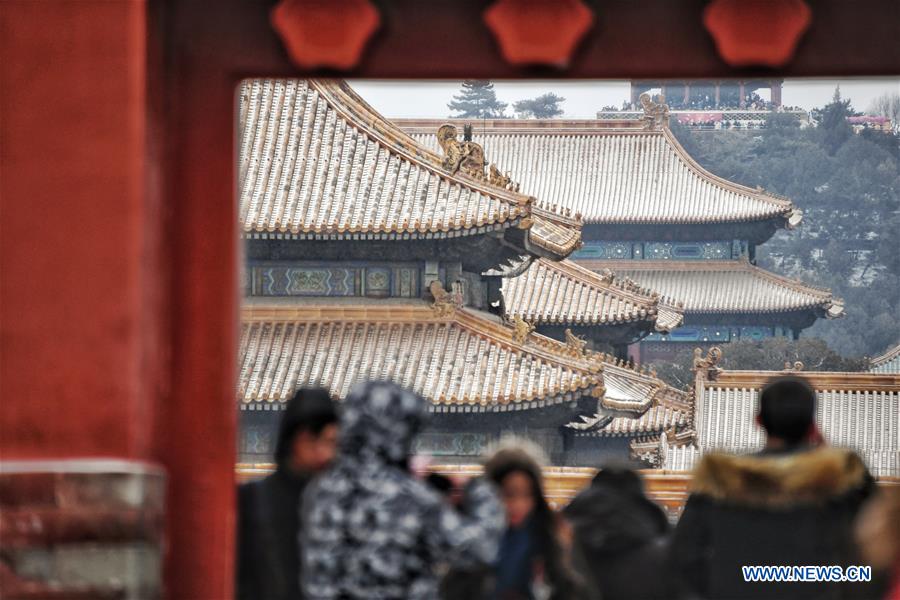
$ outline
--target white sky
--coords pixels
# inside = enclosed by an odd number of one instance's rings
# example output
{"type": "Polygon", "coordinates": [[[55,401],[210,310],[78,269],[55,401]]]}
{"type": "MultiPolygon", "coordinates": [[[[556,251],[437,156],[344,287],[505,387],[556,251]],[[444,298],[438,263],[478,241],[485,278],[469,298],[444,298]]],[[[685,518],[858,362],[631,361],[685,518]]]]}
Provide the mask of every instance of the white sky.
{"type": "MultiPolygon", "coordinates": [[[[415,118],[446,118],[450,113],[447,104],[460,87],[459,81],[391,81],[351,80],[350,83],[365,100],[388,118],[410,117],[415,118]]],[[[495,81],[495,89],[500,100],[511,104],[515,101],[534,97],[547,92],[553,92],[566,98],[563,106],[566,118],[593,118],[604,105],[621,106],[622,102],[629,99],[630,84],[626,81],[577,81],[536,80],[529,82],[495,81]]],[[[865,110],[874,98],[886,92],[900,92],[900,77],[879,79],[815,80],[786,80],[783,87],[783,104],[787,106],[799,106],[807,110],[827,104],[831,99],[836,86],[840,85],[842,97],[851,99],[853,107],[858,110],[865,110]]],[[[760,90],[760,96],[767,97],[768,91],[760,90]]]]}

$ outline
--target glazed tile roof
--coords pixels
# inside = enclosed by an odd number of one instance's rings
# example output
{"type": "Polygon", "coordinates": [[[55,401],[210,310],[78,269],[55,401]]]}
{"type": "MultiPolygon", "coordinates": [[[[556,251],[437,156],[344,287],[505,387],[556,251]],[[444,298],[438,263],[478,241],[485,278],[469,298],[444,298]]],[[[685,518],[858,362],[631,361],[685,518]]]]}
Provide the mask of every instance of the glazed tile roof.
{"type": "MultiPolygon", "coordinates": [[[[474,141],[483,145],[489,158],[521,185],[521,191],[580,213],[587,223],[671,224],[740,222],[777,219],[786,227],[796,226],[802,218],[801,212],[788,200],[763,191],[736,184],[711,174],[690,157],[667,128],[644,130],[639,123],[614,124],[595,120],[503,120],[472,121],[474,141]]],[[[400,119],[394,120],[424,146],[437,149],[436,130],[445,122],[463,124],[464,120],[427,120],[400,119]]]]}
{"type": "Polygon", "coordinates": [[[457,237],[517,227],[529,230],[529,243],[560,258],[575,250],[580,243],[580,230],[551,222],[532,212],[533,198],[497,187],[462,173],[451,173],[443,169],[440,156],[422,147],[372,109],[345,82],[310,80],[251,80],[241,87],[239,169],[240,221],[247,237],[268,237],[345,239],[457,237]]]}
{"type": "Polygon", "coordinates": [[[638,413],[648,410],[651,406],[656,395],[667,387],[662,381],[651,375],[636,370],[617,362],[607,360],[604,366],[604,382],[606,390],[601,403],[604,408],[620,411],[632,411],[638,413]]]}
{"type": "MultiPolygon", "coordinates": [[[[631,458],[649,463],[654,468],[666,468],[666,450],[673,450],[669,457],[671,465],[678,457],[673,453],[677,450],[680,456],[691,456],[690,452],[693,447],[693,441],[696,435],[691,427],[674,425],[669,428],[646,434],[640,431],[638,435],[630,438],[629,443],[631,458]]],[[[692,460],[690,457],[681,461],[692,460]]]]}
{"type": "Polygon", "coordinates": [[[682,325],[684,318],[684,310],[682,306],[676,306],[674,302],[670,299],[661,299],[658,306],[656,329],[661,332],[670,331],[682,325]]]}
{"type": "MultiPolygon", "coordinates": [[[[816,420],[826,440],[832,445],[851,448],[859,452],[875,475],[900,476],[900,375],[889,374],[809,372],[800,374],[816,389],[818,400],[816,420]]],[[[739,453],[753,452],[763,447],[764,439],[761,429],[755,425],[758,391],[769,378],[785,373],[779,372],[723,371],[713,381],[698,380],[695,423],[697,451],[665,448],[663,466],[670,469],[689,468],[704,451],[718,450],[739,453]]]]}
{"type": "Polygon", "coordinates": [[[502,289],[506,314],[510,318],[516,315],[529,322],[541,325],[611,325],[641,321],[653,322],[656,331],[670,331],[681,324],[682,316],[678,309],[660,303],[659,298],[633,284],[610,273],[600,275],[569,260],[557,261],[537,259],[521,276],[503,279],[502,289]]]}
{"type": "Polygon", "coordinates": [[[665,444],[661,446],[661,463],[660,468],[673,471],[691,471],[697,463],[701,455],[700,449],[694,445],[672,446],[665,444]]]}
{"type": "Polygon", "coordinates": [[[616,417],[606,426],[594,432],[597,436],[629,436],[664,431],[673,428],[680,429],[690,424],[690,414],[674,406],[663,403],[659,403],[650,408],[638,418],[628,417],[616,417]]]}
{"type": "Polygon", "coordinates": [[[572,355],[566,345],[532,332],[521,344],[514,338],[512,328],[483,313],[462,309],[439,319],[426,303],[401,304],[382,302],[358,305],[333,303],[327,306],[287,304],[247,305],[242,314],[238,397],[245,407],[283,403],[300,385],[322,385],[338,397],[344,397],[354,383],[364,379],[389,378],[429,398],[435,412],[509,411],[548,406],[590,395],[599,398],[604,388],[600,362],[572,355]]]}
{"type": "Polygon", "coordinates": [[[871,360],[871,372],[880,373],[892,373],[896,374],[900,373],[900,343],[892,348],[888,349],[884,354],[871,360]]]}
{"type": "Polygon", "coordinates": [[[655,291],[674,302],[683,303],[684,313],[770,313],[814,309],[826,318],[836,318],[844,315],[842,301],[833,297],[830,291],[816,288],[796,280],[771,273],[744,260],[724,261],[669,261],[635,260],[607,261],[581,260],[580,264],[593,270],[614,269],[616,273],[655,291]]]}
{"type": "Polygon", "coordinates": [[[601,402],[602,412],[569,424],[578,434],[595,437],[628,436],[660,432],[672,429],[680,430],[690,425],[692,418],[692,403],[689,395],[666,384],[651,372],[639,371],[605,355],[601,355],[604,359],[604,375],[605,393],[601,402]]]}

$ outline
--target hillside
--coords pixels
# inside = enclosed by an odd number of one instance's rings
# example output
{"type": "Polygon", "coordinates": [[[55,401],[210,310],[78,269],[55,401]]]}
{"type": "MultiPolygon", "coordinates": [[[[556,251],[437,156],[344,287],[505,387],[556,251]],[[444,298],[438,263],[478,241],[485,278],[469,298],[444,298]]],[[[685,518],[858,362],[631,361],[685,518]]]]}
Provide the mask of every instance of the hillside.
{"type": "Polygon", "coordinates": [[[795,231],[782,231],[757,250],[758,265],[833,290],[836,296],[845,299],[847,317],[833,321],[821,320],[804,332],[804,337],[819,337],[844,357],[875,356],[900,339],[900,137],[872,130],[855,135],[843,117],[853,113],[848,101],[836,100],[818,112],[820,126],[803,128],[787,115],[773,115],[767,129],[752,131],[696,131],[673,125],[672,130],[691,155],[713,173],[750,186],[758,186],[788,197],[805,212],[803,224],[795,231]]]}

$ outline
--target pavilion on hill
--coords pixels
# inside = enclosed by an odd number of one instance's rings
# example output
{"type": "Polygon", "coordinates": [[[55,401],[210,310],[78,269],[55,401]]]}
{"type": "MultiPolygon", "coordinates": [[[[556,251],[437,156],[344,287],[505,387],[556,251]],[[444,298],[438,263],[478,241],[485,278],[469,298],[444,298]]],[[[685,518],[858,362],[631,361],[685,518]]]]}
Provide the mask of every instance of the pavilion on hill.
{"type": "Polygon", "coordinates": [[[640,95],[658,88],[672,109],[714,109],[723,108],[744,109],[754,103],[775,109],[782,106],[782,97],[783,79],[763,80],[752,80],[722,81],[660,81],[632,80],[630,90],[631,106],[640,107],[640,95]],[[757,92],[762,89],[768,89],[768,100],[764,100],[757,92]]]}

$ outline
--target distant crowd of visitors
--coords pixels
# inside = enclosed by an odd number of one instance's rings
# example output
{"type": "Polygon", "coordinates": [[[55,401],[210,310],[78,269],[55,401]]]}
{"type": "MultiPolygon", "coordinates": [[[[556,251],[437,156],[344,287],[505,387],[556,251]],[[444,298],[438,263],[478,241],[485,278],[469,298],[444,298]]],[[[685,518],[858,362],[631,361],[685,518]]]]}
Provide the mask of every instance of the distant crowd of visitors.
{"type": "Polygon", "coordinates": [[[706,454],[693,474],[693,489],[676,526],[672,527],[663,510],[645,495],[639,473],[624,464],[601,467],[589,486],[558,512],[545,499],[540,451],[520,439],[504,442],[484,460],[484,474],[463,483],[414,466],[411,455],[414,440],[427,421],[427,405],[424,399],[387,381],[358,385],[338,407],[324,389],[302,389],[288,402],[282,418],[275,454],[277,468],[271,476],[239,486],[237,597],[243,599],[407,599],[480,600],[736,598],[900,598],[900,495],[897,488],[877,490],[864,464],[854,452],[826,446],[814,422],[816,394],[801,378],[781,377],[769,383],[760,393],[757,421],[767,434],[765,449],[753,455],[706,454]],[[755,582],[745,580],[743,566],[851,567],[874,566],[871,582],[755,582]]]}

